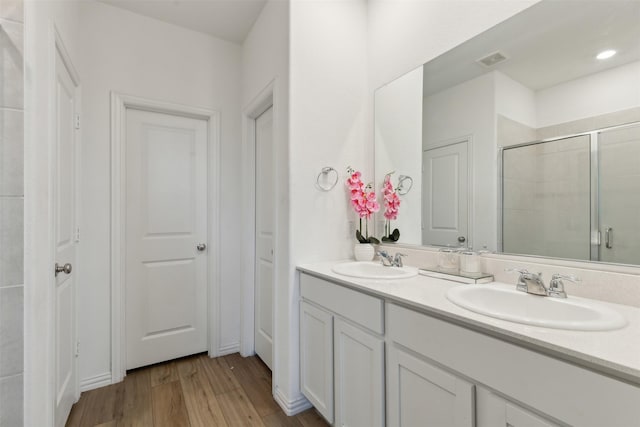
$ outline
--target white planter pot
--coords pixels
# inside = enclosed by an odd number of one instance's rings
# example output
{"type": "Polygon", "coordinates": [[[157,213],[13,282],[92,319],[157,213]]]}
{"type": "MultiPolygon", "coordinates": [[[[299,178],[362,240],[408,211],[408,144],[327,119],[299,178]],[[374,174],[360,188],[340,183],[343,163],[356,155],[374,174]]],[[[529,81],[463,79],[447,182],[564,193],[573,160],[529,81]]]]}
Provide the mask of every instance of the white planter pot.
{"type": "Polygon", "coordinates": [[[372,244],[368,244],[356,243],[354,246],[354,254],[356,261],[372,261],[375,255],[375,251],[372,244]]]}

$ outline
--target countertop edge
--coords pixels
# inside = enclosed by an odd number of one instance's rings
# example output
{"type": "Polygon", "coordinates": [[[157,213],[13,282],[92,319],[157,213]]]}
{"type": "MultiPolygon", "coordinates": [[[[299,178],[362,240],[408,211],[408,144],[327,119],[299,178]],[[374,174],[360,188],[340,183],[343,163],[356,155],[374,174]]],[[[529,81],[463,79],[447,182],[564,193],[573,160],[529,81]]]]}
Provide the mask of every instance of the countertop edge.
{"type": "Polygon", "coordinates": [[[590,370],[636,386],[640,386],[640,371],[611,361],[587,354],[533,337],[524,335],[517,332],[480,322],[470,318],[382,292],[370,288],[351,280],[347,277],[339,278],[332,276],[302,265],[296,267],[297,271],[325,280],[374,296],[381,298],[388,302],[411,309],[491,337],[497,338],[519,346],[590,370]]]}

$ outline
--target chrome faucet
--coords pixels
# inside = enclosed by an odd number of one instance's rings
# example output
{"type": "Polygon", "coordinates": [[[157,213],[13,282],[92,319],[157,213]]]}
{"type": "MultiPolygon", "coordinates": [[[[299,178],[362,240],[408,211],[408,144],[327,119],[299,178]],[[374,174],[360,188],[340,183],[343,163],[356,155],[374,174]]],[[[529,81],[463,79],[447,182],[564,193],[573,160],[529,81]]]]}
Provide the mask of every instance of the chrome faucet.
{"type": "Polygon", "coordinates": [[[577,277],[569,275],[555,274],[553,275],[548,288],[544,284],[542,277],[542,273],[530,273],[527,269],[508,268],[504,271],[512,272],[516,272],[520,273],[516,289],[525,292],[532,294],[557,298],[567,298],[567,295],[565,291],[563,280],[568,280],[575,283],[582,281],[577,277]]]}
{"type": "Polygon", "coordinates": [[[407,255],[401,253],[397,253],[392,257],[386,250],[381,250],[376,253],[381,257],[381,261],[384,266],[393,267],[403,267],[402,257],[407,255]]]}
{"type": "Polygon", "coordinates": [[[527,269],[508,268],[504,271],[511,272],[516,272],[520,273],[517,284],[516,289],[521,291],[536,295],[547,296],[548,294],[547,290],[542,279],[542,273],[530,273],[527,269]]]}

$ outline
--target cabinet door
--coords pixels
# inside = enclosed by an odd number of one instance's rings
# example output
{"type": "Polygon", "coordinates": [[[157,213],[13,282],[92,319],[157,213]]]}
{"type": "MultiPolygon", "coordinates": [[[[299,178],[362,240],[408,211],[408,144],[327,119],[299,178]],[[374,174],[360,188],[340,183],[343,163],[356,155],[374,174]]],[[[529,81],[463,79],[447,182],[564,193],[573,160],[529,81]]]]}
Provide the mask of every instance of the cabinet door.
{"type": "Polygon", "coordinates": [[[384,425],[384,344],[383,340],[338,318],[335,318],[334,329],[334,337],[335,349],[334,356],[335,378],[335,425],[353,427],[376,427],[384,425]]]}
{"type": "Polygon", "coordinates": [[[333,318],[331,314],[303,301],[301,305],[300,322],[300,349],[301,371],[301,388],[303,393],[321,415],[325,417],[329,422],[333,424],[333,404],[334,400],[333,389],[333,318]]]}
{"type": "Polygon", "coordinates": [[[558,425],[548,421],[510,402],[506,402],[505,419],[504,425],[507,427],[553,427],[558,425]]]}
{"type": "Polygon", "coordinates": [[[387,396],[389,417],[389,425],[393,427],[433,426],[446,427],[473,427],[475,418],[474,385],[458,377],[435,366],[431,362],[393,344],[389,347],[387,368],[388,382],[387,396]]]}
{"type": "Polygon", "coordinates": [[[476,393],[476,417],[477,427],[557,427],[558,425],[535,414],[523,408],[512,402],[510,402],[488,390],[477,386],[476,393]]]}

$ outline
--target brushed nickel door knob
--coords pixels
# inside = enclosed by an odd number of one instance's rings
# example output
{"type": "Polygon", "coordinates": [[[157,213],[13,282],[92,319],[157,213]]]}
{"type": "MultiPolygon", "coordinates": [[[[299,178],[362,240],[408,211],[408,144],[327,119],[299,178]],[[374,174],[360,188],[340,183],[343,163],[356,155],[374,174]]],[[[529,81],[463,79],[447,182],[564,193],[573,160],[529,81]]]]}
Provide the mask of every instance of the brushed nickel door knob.
{"type": "Polygon", "coordinates": [[[67,263],[62,266],[60,266],[57,262],[55,265],[55,274],[56,278],[59,273],[71,274],[72,270],[72,265],[69,263],[67,263]]]}

